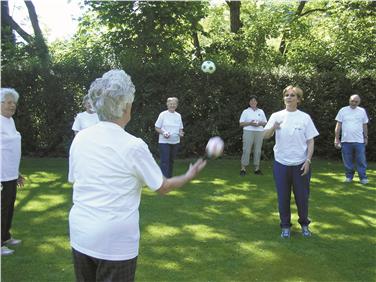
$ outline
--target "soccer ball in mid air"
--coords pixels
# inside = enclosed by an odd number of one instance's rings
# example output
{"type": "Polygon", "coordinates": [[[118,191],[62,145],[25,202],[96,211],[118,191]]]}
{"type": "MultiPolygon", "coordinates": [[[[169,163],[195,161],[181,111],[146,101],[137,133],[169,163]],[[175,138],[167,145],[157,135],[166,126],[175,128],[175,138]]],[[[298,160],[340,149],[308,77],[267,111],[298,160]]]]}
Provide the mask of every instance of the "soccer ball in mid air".
{"type": "Polygon", "coordinates": [[[210,138],[207,144],[206,149],[206,154],[208,158],[213,159],[217,158],[223,154],[224,146],[224,142],[219,136],[215,136],[215,137],[210,138]]]}
{"type": "Polygon", "coordinates": [[[211,61],[204,61],[201,66],[201,70],[205,73],[211,74],[215,72],[216,68],[215,64],[211,61]]]}

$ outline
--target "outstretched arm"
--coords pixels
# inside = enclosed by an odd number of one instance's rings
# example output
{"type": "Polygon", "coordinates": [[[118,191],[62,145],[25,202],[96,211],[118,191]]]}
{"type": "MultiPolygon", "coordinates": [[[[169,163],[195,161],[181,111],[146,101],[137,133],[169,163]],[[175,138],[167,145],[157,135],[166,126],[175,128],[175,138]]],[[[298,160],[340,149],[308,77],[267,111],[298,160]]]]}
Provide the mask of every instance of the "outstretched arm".
{"type": "Polygon", "coordinates": [[[206,163],[206,161],[202,159],[198,159],[193,165],[191,164],[189,168],[185,174],[166,179],[165,177],[164,179],[161,186],[157,191],[161,194],[166,194],[175,189],[181,187],[185,184],[190,181],[197,176],[200,171],[205,167],[206,163]]]}

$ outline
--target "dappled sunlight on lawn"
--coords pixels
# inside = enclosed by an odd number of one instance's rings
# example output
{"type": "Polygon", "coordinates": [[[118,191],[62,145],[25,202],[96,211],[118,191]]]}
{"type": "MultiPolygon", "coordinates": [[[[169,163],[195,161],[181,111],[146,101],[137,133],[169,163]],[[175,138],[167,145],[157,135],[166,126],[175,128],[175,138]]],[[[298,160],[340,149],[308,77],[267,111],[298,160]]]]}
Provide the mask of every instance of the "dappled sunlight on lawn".
{"type": "Polygon", "coordinates": [[[145,231],[158,237],[169,237],[177,235],[181,233],[182,231],[178,228],[161,224],[159,223],[155,223],[157,224],[152,224],[148,226],[147,227],[145,231]]]}
{"type": "Polygon", "coordinates": [[[219,232],[219,231],[212,227],[207,225],[199,224],[195,224],[197,225],[185,225],[183,226],[183,230],[193,235],[193,238],[200,241],[204,241],[210,239],[225,239],[228,237],[227,236],[220,233],[219,232]]]}
{"type": "Polygon", "coordinates": [[[28,175],[27,176],[27,180],[30,180],[32,184],[33,183],[43,183],[57,180],[61,178],[61,174],[54,173],[43,171],[37,171],[33,173],[28,175]]]}
{"type": "Polygon", "coordinates": [[[211,201],[218,202],[236,202],[240,200],[246,200],[247,198],[248,197],[244,195],[240,195],[228,193],[228,194],[223,195],[219,196],[211,196],[210,199],[211,201]]]}
{"type": "MultiPolygon", "coordinates": [[[[205,168],[198,178],[167,195],[163,196],[143,187],[140,209],[140,220],[141,238],[136,281],[211,281],[220,282],[235,281],[354,281],[372,281],[375,273],[376,217],[376,199],[375,194],[376,170],[369,170],[371,185],[362,186],[357,181],[348,185],[343,183],[342,164],[331,165],[324,161],[316,161],[312,179],[310,205],[311,229],[314,235],[308,239],[302,237],[293,195],[291,199],[292,225],[292,235],[290,240],[281,240],[277,198],[270,162],[262,164],[264,176],[250,175],[239,177],[239,160],[223,160],[214,161],[205,168]]],[[[14,235],[24,240],[21,246],[16,249],[18,257],[3,260],[7,281],[15,277],[20,281],[38,281],[40,270],[34,265],[43,265],[42,269],[56,274],[67,272],[61,279],[52,279],[48,281],[74,281],[68,226],[68,216],[72,203],[72,185],[67,182],[66,160],[37,161],[37,168],[30,159],[24,173],[28,178],[25,188],[18,190],[14,226],[14,235]],[[29,268],[32,276],[27,279],[18,273],[19,265],[29,268]]],[[[176,171],[185,171],[187,161],[178,161],[176,171]]]]}
{"type": "Polygon", "coordinates": [[[50,209],[54,206],[57,206],[66,202],[66,196],[64,195],[39,195],[38,197],[34,197],[33,199],[28,202],[28,205],[21,208],[21,211],[38,211],[36,212],[46,211],[50,209]],[[40,203],[43,202],[43,204],[40,203]]]}
{"type": "Polygon", "coordinates": [[[253,257],[257,257],[263,259],[265,259],[272,263],[279,258],[278,257],[273,251],[267,250],[267,248],[262,244],[264,243],[256,243],[252,242],[252,243],[245,242],[241,242],[237,244],[240,249],[240,252],[243,252],[245,255],[249,255],[253,257]]]}

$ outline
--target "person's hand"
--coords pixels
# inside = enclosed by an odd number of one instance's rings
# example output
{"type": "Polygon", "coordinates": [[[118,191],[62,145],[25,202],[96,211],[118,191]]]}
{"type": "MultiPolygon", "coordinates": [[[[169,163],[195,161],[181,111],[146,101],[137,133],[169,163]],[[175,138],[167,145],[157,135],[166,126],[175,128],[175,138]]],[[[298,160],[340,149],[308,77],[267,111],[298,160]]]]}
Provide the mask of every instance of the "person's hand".
{"type": "Polygon", "coordinates": [[[284,121],[278,122],[276,121],[273,126],[274,130],[277,130],[281,128],[281,126],[280,126],[283,122],[284,121]]]}
{"type": "Polygon", "coordinates": [[[184,131],[180,131],[179,134],[180,137],[184,137],[184,131]]]}
{"type": "Polygon", "coordinates": [[[168,131],[164,131],[163,134],[164,137],[168,139],[170,137],[170,133],[168,131]]]}
{"type": "Polygon", "coordinates": [[[17,180],[17,186],[19,187],[23,187],[24,186],[24,182],[25,180],[23,176],[21,175],[20,174],[17,180]]]}
{"type": "Polygon", "coordinates": [[[341,149],[341,143],[339,142],[335,142],[334,145],[336,149],[341,149]]]}
{"type": "Polygon", "coordinates": [[[300,175],[302,176],[306,175],[309,172],[311,161],[307,159],[304,163],[301,168],[301,172],[302,171],[304,172],[300,175]]]}
{"type": "Polygon", "coordinates": [[[190,180],[196,177],[199,172],[205,167],[207,162],[201,158],[194,163],[195,164],[190,164],[189,168],[185,174],[190,180]]]}

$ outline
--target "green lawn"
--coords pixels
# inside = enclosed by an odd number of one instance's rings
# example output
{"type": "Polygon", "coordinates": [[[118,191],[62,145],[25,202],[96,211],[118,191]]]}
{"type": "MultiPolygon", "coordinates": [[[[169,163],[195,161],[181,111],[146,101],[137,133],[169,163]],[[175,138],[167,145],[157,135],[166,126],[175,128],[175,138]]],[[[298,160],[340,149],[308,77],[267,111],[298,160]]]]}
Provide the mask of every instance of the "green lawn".
{"type": "MultiPolygon", "coordinates": [[[[343,184],[343,168],[341,163],[314,160],[310,204],[311,229],[314,235],[308,239],[302,238],[297,222],[296,209],[293,203],[293,231],[291,240],[280,239],[276,196],[270,162],[262,162],[263,176],[248,175],[243,178],[239,176],[239,160],[226,159],[209,162],[199,178],[180,190],[163,197],[144,188],[141,206],[141,235],[140,252],[136,277],[137,281],[354,281],[376,281],[376,163],[370,163],[368,173],[370,184],[363,186],[358,183],[358,179],[352,184],[343,184]]],[[[71,206],[71,185],[67,183],[67,159],[23,159],[22,172],[27,178],[27,185],[18,193],[13,228],[14,237],[23,239],[22,245],[18,246],[14,255],[2,258],[2,282],[74,281],[68,235],[68,213],[71,206]]],[[[183,173],[189,162],[182,160],[176,163],[176,173],[183,173]]]]}

